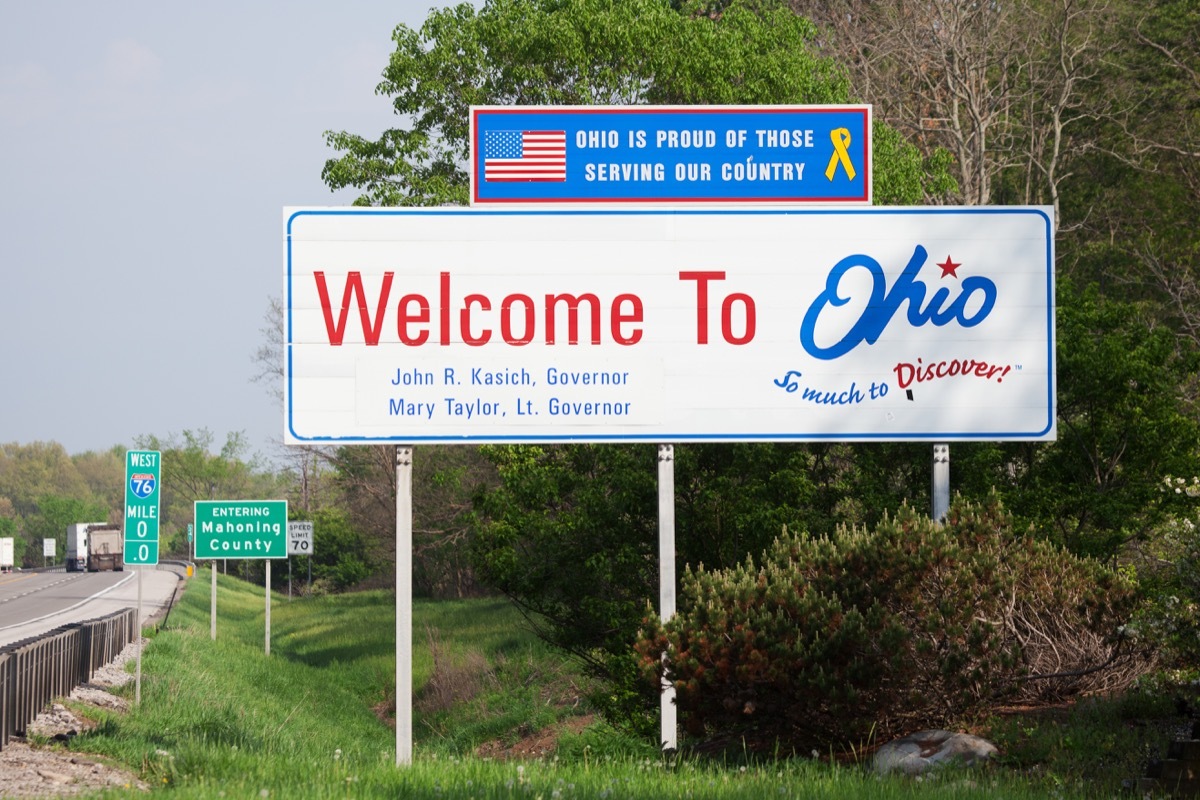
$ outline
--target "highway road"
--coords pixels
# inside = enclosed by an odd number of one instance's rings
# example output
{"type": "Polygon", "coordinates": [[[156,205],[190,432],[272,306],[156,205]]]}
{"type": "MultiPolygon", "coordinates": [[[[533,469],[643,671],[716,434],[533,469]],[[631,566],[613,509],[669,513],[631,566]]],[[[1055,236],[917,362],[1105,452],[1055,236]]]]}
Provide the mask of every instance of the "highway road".
{"type": "MultiPolygon", "coordinates": [[[[0,574],[0,646],[44,633],[65,624],[97,618],[122,609],[138,605],[138,568],[131,567],[122,572],[70,573],[59,570],[44,572],[17,572],[0,574]]],[[[177,587],[181,588],[185,567],[161,564],[157,567],[142,568],[142,619],[143,623],[169,604],[177,587]]]]}

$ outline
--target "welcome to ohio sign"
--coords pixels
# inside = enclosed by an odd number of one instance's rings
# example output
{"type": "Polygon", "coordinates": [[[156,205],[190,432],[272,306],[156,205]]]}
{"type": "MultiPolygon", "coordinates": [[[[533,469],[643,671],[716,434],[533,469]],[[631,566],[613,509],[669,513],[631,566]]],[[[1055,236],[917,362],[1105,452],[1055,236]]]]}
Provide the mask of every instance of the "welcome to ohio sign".
{"type": "Polygon", "coordinates": [[[583,210],[285,208],[284,259],[286,304],[285,439],[292,443],[986,440],[1046,440],[1055,438],[1054,260],[1051,211],[1045,207],[583,210]]]}

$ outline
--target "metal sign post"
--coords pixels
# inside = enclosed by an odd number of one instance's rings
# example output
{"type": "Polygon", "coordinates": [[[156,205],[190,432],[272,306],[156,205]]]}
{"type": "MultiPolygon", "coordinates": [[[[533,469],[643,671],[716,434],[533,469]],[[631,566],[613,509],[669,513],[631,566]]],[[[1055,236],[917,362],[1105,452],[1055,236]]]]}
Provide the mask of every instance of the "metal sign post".
{"type": "Polygon", "coordinates": [[[137,581],[137,616],[138,624],[137,628],[138,636],[138,643],[136,661],[135,690],[135,707],[140,706],[141,692],[142,654],[141,628],[143,593],[143,579],[142,574],[145,567],[138,567],[137,572],[138,576],[137,581]]]}
{"type": "Polygon", "coordinates": [[[396,672],[395,680],[396,730],[396,762],[398,766],[411,764],[413,755],[412,720],[412,480],[413,447],[399,444],[395,449],[396,469],[396,672]]]}
{"type": "Polygon", "coordinates": [[[217,617],[217,562],[214,560],[210,562],[212,576],[210,604],[210,638],[215,642],[217,631],[217,625],[216,621],[217,617]]]}
{"type": "Polygon", "coordinates": [[[933,449],[933,462],[931,496],[932,504],[932,519],[936,522],[943,522],[948,511],[950,494],[950,453],[948,444],[934,444],[933,449]]]}
{"type": "MultiPolygon", "coordinates": [[[[660,600],[660,619],[666,624],[676,612],[675,537],[675,511],[674,450],[671,444],[659,444],[658,449],[658,488],[660,600]]],[[[660,695],[661,748],[665,752],[678,750],[678,736],[676,691],[668,674],[664,674],[660,695]]],[[[667,652],[662,653],[663,663],[667,663],[667,652]]]]}
{"type": "Polygon", "coordinates": [[[271,633],[270,635],[271,625],[271,560],[266,560],[265,565],[265,653],[269,657],[270,653],[271,633]]]}

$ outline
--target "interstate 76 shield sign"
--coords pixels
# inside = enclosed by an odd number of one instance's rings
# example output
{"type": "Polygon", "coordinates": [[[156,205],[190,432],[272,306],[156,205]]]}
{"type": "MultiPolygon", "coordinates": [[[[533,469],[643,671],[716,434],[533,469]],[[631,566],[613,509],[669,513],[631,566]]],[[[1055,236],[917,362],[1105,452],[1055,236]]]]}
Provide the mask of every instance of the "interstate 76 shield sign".
{"type": "Polygon", "coordinates": [[[1052,209],[1041,207],[618,209],[588,207],[576,209],[285,209],[285,438],[290,443],[830,441],[1048,440],[1056,436],[1052,209]]]}
{"type": "Polygon", "coordinates": [[[129,450],[126,455],[125,516],[124,529],[124,560],[127,565],[156,565],[159,560],[159,528],[161,455],[159,451],[129,450]]]}

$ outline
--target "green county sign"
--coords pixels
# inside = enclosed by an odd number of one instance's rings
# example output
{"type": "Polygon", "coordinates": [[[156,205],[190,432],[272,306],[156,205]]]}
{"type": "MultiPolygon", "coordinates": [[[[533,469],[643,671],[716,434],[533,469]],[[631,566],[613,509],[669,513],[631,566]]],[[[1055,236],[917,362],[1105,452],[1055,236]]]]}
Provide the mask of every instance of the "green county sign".
{"type": "Polygon", "coordinates": [[[266,559],[285,558],[287,554],[287,501],[196,501],[194,514],[196,537],[196,559],[266,559]]]}

